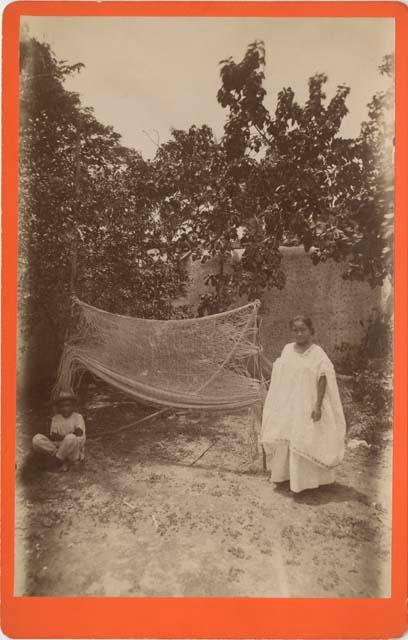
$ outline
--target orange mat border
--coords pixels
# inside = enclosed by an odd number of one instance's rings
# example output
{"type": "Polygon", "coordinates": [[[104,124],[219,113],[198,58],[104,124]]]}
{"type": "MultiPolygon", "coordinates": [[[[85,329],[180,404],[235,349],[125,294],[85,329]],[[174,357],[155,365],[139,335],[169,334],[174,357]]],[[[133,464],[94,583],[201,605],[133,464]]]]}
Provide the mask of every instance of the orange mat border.
{"type": "Polygon", "coordinates": [[[13,638],[128,638],[132,637],[173,638],[384,638],[401,635],[406,627],[407,569],[407,355],[407,284],[408,146],[407,142],[408,90],[408,10],[404,4],[396,2],[61,2],[14,2],[5,8],[3,20],[3,170],[2,337],[2,463],[1,476],[2,540],[1,610],[3,631],[13,638]],[[25,15],[48,16],[135,16],[266,17],[394,18],[396,27],[396,224],[395,263],[395,404],[393,480],[392,597],[387,599],[156,598],[13,597],[13,589],[16,392],[16,336],[18,124],[19,19],[25,15]]]}

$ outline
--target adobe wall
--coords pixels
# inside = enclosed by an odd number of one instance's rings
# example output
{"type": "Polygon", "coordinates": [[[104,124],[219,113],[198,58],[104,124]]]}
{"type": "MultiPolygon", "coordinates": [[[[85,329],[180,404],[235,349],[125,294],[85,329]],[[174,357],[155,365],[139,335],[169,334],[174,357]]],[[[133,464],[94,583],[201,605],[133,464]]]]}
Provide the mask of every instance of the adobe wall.
{"type": "MultiPolygon", "coordinates": [[[[330,261],[314,266],[302,247],[282,247],[282,266],[286,276],[286,284],[283,290],[273,289],[265,293],[262,303],[261,339],[265,354],[268,358],[273,359],[278,356],[282,348],[291,338],[288,323],[289,319],[298,314],[309,315],[313,320],[316,331],[316,340],[327,352],[334,361],[338,361],[341,356],[337,347],[344,343],[356,346],[361,342],[365,332],[363,324],[368,320],[374,309],[383,309],[390,291],[387,286],[373,289],[366,283],[345,281],[341,276],[344,265],[330,261]]],[[[184,261],[190,280],[185,301],[195,307],[199,304],[201,294],[209,290],[205,283],[205,276],[214,271],[216,262],[212,261],[202,264],[198,261],[193,262],[190,257],[184,261]]]]}

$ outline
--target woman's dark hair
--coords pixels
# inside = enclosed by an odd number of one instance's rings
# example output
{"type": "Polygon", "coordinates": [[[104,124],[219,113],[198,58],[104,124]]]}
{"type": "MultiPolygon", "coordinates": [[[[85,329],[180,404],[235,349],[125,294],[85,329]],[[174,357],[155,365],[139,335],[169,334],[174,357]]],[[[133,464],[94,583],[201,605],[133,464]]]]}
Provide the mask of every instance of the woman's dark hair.
{"type": "Polygon", "coordinates": [[[289,325],[292,330],[294,327],[295,322],[299,321],[303,322],[304,325],[307,326],[311,333],[314,334],[314,329],[312,321],[309,317],[302,315],[298,315],[296,316],[290,320],[289,325]]]}

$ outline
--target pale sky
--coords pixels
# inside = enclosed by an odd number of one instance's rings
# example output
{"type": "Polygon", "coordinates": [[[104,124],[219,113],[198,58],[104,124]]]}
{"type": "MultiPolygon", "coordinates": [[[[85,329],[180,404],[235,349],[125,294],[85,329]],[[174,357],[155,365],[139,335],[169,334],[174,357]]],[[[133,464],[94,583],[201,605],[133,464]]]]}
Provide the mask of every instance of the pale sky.
{"type": "Polygon", "coordinates": [[[266,106],[274,105],[278,91],[284,87],[292,87],[299,102],[303,103],[307,95],[307,79],[316,72],[328,73],[327,94],[331,98],[337,85],[344,83],[351,87],[348,105],[350,112],[344,122],[342,132],[345,136],[357,136],[361,122],[367,115],[367,105],[373,94],[389,83],[379,75],[378,68],[383,56],[394,51],[394,19],[356,18],[341,19],[321,18],[150,18],[138,17],[116,18],[26,17],[23,21],[31,35],[50,44],[57,57],[73,63],[82,62],[86,65],[80,74],[67,81],[66,88],[79,92],[84,106],[93,106],[97,119],[112,126],[123,136],[123,143],[136,148],[146,157],[152,157],[157,149],[142,130],[154,138],[156,129],[161,143],[169,139],[171,127],[186,129],[191,125],[209,124],[217,136],[221,137],[226,114],[215,98],[220,84],[219,61],[231,56],[237,61],[241,60],[248,45],[256,39],[264,40],[266,48],[266,106]]]}

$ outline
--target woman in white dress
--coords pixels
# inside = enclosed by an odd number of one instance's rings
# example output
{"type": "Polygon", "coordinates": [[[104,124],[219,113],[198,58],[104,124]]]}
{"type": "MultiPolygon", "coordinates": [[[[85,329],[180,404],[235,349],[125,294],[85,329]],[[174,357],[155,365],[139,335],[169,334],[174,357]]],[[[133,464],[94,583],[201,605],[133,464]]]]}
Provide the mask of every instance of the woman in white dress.
{"type": "Polygon", "coordinates": [[[335,482],[335,469],[344,457],[345,421],[333,365],[323,349],[313,342],[314,329],[311,320],[304,316],[297,316],[290,323],[294,338],[294,342],[287,344],[273,366],[271,381],[263,411],[261,441],[266,455],[267,465],[271,472],[271,481],[277,483],[289,480],[291,491],[298,492],[335,482]]]}

